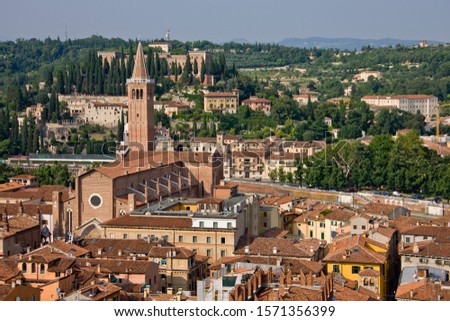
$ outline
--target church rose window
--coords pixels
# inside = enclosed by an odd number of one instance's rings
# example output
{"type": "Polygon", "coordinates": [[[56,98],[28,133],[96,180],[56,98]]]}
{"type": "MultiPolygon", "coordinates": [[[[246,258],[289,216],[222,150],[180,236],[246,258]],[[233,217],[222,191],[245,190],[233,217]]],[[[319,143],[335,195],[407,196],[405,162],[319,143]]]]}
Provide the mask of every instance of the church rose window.
{"type": "Polygon", "coordinates": [[[90,205],[95,208],[100,207],[102,203],[102,200],[100,196],[96,194],[92,194],[89,200],[90,205]]]}

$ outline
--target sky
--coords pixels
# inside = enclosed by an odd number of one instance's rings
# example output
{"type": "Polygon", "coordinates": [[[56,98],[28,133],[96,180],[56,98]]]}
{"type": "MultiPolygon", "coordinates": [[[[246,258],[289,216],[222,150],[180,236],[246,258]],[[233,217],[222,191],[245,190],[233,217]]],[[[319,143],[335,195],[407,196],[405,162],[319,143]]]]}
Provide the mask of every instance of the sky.
{"type": "Polygon", "coordinates": [[[18,38],[65,38],[66,24],[69,39],[84,38],[95,34],[110,38],[115,37],[146,40],[164,37],[167,30],[171,30],[171,38],[183,41],[192,40],[208,40],[219,43],[236,39],[245,39],[251,42],[275,42],[294,37],[300,38],[319,37],[339,38],[346,37],[365,39],[395,38],[405,40],[416,40],[423,39],[450,42],[450,0],[239,0],[110,0],[106,1],[94,0],[0,0],[0,40],[14,40],[18,38]]]}

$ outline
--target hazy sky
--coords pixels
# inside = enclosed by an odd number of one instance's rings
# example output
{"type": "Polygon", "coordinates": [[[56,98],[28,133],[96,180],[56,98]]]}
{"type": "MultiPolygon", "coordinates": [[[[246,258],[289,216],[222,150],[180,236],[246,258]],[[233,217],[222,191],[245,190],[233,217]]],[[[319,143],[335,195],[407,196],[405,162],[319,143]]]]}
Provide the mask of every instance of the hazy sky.
{"type": "Polygon", "coordinates": [[[289,37],[305,38],[314,36],[327,37],[381,38],[418,39],[438,40],[450,43],[450,0],[220,0],[111,0],[107,1],[91,0],[0,0],[0,39],[59,37],[64,40],[65,28],[67,24],[69,38],[83,38],[95,34],[111,37],[150,39],[163,37],[167,29],[171,30],[172,39],[184,40],[210,40],[216,42],[228,41],[232,39],[244,39],[263,42],[279,41],[289,37]]]}

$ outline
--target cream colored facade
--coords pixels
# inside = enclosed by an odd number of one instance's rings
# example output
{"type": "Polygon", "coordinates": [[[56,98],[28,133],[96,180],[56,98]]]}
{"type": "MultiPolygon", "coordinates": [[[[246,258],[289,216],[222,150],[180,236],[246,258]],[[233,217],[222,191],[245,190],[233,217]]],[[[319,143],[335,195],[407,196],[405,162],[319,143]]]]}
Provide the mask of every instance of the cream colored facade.
{"type": "Polygon", "coordinates": [[[426,95],[400,95],[398,96],[364,96],[361,100],[372,106],[382,107],[386,106],[387,107],[392,106],[400,109],[414,114],[418,112],[426,117],[426,121],[430,121],[432,117],[436,112],[436,108],[438,105],[438,98],[434,96],[426,95]]]}
{"type": "Polygon", "coordinates": [[[234,92],[212,92],[204,95],[204,112],[220,111],[222,113],[226,113],[235,114],[239,105],[239,94],[234,92]]]}

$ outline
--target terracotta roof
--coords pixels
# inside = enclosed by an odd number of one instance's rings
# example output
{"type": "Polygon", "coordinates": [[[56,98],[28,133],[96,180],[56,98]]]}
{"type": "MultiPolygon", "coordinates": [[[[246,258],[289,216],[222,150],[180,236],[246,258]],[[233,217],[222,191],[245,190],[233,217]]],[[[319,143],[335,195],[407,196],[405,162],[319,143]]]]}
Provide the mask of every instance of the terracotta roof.
{"type": "Polygon", "coordinates": [[[192,227],[192,219],[187,217],[174,217],[152,216],[142,215],[138,216],[124,215],[107,221],[102,224],[104,226],[121,226],[134,227],[151,228],[155,227],[162,228],[188,228],[192,227]]]}
{"type": "Polygon", "coordinates": [[[194,252],[183,247],[168,247],[164,246],[158,247],[160,246],[156,246],[151,249],[149,253],[149,257],[156,258],[164,258],[171,257],[179,259],[187,259],[195,255],[195,253],[194,252]]]}
{"type": "Polygon", "coordinates": [[[22,199],[35,200],[39,199],[45,202],[52,202],[52,196],[54,191],[63,192],[63,198],[67,198],[69,189],[62,185],[43,185],[39,187],[30,187],[26,188],[22,185],[20,190],[8,192],[0,192],[0,198],[7,198],[11,200],[16,199],[22,199]]]}
{"type": "Polygon", "coordinates": [[[418,248],[419,252],[414,252],[414,244],[406,244],[402,243],[399,247],[399,254],[408,255],[420,256],[429,257],[439,257],[450,258],[450,243],[439,243],[432,241],[425,241],[417,243],[416,244],[418,248]]]}
{"type": "Polygon", "coordinates": [[[99,282],[99,283],[92,285],[90,285],[80,289],[79,292],[80,293],[85,296],[95,301],[101,300],[109,296],[120,292],[121,288],[113,284],[104,282],[99,282]]]}
{"type": "Polygon", "coordinates": [[[8,192],[17,190],[23,188],[24,186],[23,184],[15,182],[7,182],[9,183],[0,184],[0,194],[6,193],[8,192]]]}
{"type": "Polygon", "coordinates": [[[140,274],[144,274],[153,267],[157,267],[155,268],[158,269],[156,263],[147,261],[139,260],[132,260],[124,259],[126,260],[112,259],[94,259],[76,258],[76,265],[81,268],[84,267],[96,267],[100,266],[100,272],[110,273],[140,274]]]}
{"type": "Polygon", "coordinates": [[[48,246],[44,246],[33,251],[25,254],[20,259],[20,255],[15,255],[10,257],[18,262],[23,262],[44,263],[49,263],[63,258],[67,258],[67,255],[60,252],[55,251],[48,246]]]}
{"type": "Polygon", "coordinates": [[[48,271],[52,272],[56,272],[63,273],[65,272],[71,267],[75,264],[75,259],[67,258],[62,258],[54,261],[49,265],[48,271]]]}
{"type": "Polygon", "coordinates": [[[393,238],[391,237],[395,234],[396,230],[388,227],[383,226],[379,226],[378,228],[373,231],[373,233],[380,233],[380,234],[389,238],[393,238]]]}
{"type": "Polygon", "coordinates": [[[350,210],[338,209],[332,209],[331,212],[327,213],[325,216],[326,219],[337,221],[341,221],[345,222],[349,221],[351,217],[353,217],[356,213],[350,210]]]}
{"type": "Polygon", "coordinates": [[[10,178],[8,179],[35,179],[38,177],[31,175],[23,174],[21,175],[17,175],[10,178]]]}
{"type": "Polygon", "coordinates": [[[4,285],[0,285],[0,301],[4,301],[7,296],[14,290],[11,285],[7,284],[2,284],[4,285]]]}
{"type": "Polygon", "coordinates": [[[148,242],[144,240],[120,239],[104,239],[97,238],[93,239],[85,239],[82,244],[85,249],[91,252],[91,256],[95,258],[100,257],[119,257],[119,251],[121,251],[122,256],[127,256],[130,254],[144,254],[147,256],[151,249],[155,244],[148,242]],[[98,254],[98,249],[102,249],[102,253],[98,254]]]}
{"type": "MultiPolygon", "coordinates": [[[[25,215],[21,215],[19,216],[15,216],[8,219],[9,227],[8,231],[4,230],[0,231],[0,235],[4,235],[2,236],[5,237],[9,235],[12,235],[21,231],[33,228],[36,228],[40,226],[39,220],[29,216],[25,215]]],[[[9,213],[8,211],[8,215],[9,217],[9,213]]]]}
{"type": "Polygon", "coordinates": [[[388,215],[399,208],[401,208],[401,206],[391,205],[372,202],[362,206],[359,210],[361,212],[380,215],[388,215]]]}
{"type": "Polygon", "coordinates": [[[371,301],[379,301],[379,295],[376,293],[368,289],[363,287],[364,286],[360,286],[358,289],[358,292],[364,295],[370,296],[369,297],[371,301]]]}
{"type": "Polygon", "coordinates": [[[246,245],[246,237],[242,236],[238,243],[234,254],[248,254],[244,251],[247,245],[251,255],[292,257],[310,258],[314,256],[319,248],[324,245],[319,240],[313,239],[298,241],[291,239],[257,237],[251,241],[246,245]]]}
{"type": "Polygon", "coordinates": [[[0,204],[0,211],[3,212],[5,208],[9,216],[10,215],[14,215],[12,216],[17,217],[21,216],[21,209],[20,207],[22,206],[24,216],[32,217],[36,217],[40,214],[38,213],[45,214],[51,214],[52,212],[52,205],[42,204],[34,204],[22,203],[22,205],[15,203],[17,204],[8,203],[10,204],[0,204]]]}
{"type": "Polygon", "coordinates": [[[426,140],[422,140],[423,143],[428,149],[433,150],[439,155],[444,156],[449,156],[450,154],[450,148],[441,145],[437,143],[426,140]]]}
{"type": "Polygon", "coordinates": [[[387,253],[376,252],[366,247],[367,244],[375,245],[381,248],[386,249],[385,245],[360,235],[356,235],[330,244],[330,248],[329,252],[323,260],[327,262],[344,262],[359,263],[380,264],[384,264],[387,259],[387,253]]]}
{"type": "Polygon", "coordinates": [[[274,227],[264,231],[265,232],[261,235],[264,237],[275,238],[283,238],[286,234],[290,233],[288,231],[275,227],[274,227]]]}
{"type": "Polygon", "coordinates": [[[435,238],[437,242],[444,243],[450,243],[450,227],[438,226],[415,226],[410,228],[402,230],[401,234],[404,235],[427,236],[429,236],[435,238]]]}
{"type": "Polygon", "coordinates": [[[212,197],[207,197],[209,198],[204,198],[197,201],[198,204],[220,204],[224,202],[224,200],[212,197]]]}
{"type": "Polygon", "coordinates": [[[359,292],[340,285],[336,283],[333,286],[334,293],[334,297],[336,301],[369,301],[370,297],[369,296],[359,292]]]}
{"type": "Polygon", "coordinates": [[[17,265],[14,261],[8,260],[0,260],[0,282],[6,282],[18,276],[20,273],[19,268],[18,270],[17,265]]]}
{"type": "Polygon", "coordinates": [[[243,104],[260,103],[271,103],[271,101],[263,98],[250,98],[242,101],[243,104]]]}
{"type": "Polygon", "coordinates": [[[53,248],[54,251],[58,251],[65,254],[75,258],[76,257],[80,257],[84,256],[90,252],[90,251],[74,244],[65,242],[60,240],[57,240],[52,243],[48,244],[49,247],[53,248]]]}
{"type": "Polygon", "coordinates": [[[286,203],[295,201],[295,199],[293,196],[289,196],[275,197],[270,196],[262,199],[261,198],[260,204],[263,205],[276,206],[281,205],[286,203]]]}
{"type": "Polygon", "coordinates": [[[417,282],[408,283],[400,285],[397,289],[396,296],[397,299],[405,300],[428,301],[450,301],[450,290],[442,288],[441,284],[435,283],[428,279],[422,279],[421,281],[417,282]]]}

